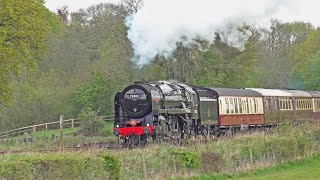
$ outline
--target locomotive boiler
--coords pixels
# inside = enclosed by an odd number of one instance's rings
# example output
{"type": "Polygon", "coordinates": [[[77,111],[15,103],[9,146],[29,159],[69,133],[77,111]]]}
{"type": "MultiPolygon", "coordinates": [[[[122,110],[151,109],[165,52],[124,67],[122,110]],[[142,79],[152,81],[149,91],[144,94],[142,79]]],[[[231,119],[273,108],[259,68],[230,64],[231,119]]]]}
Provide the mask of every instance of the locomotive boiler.
{"type": "Polygon", "coordinates": [[[126,143],[132,143],[145,142],[150,135],[153,139],[160,138],[164,138],[179,139],[193,131],[196,125],[196,119],[198,119],[198,112],[197,95],[193,88],[184,84],[172,83],[165,81],[159,81],[150,83],[136,82],[134,84],[127,87],[121,92],[117,93],[115,97],[115,124],[114,133],[122,139],[126,143]]]}

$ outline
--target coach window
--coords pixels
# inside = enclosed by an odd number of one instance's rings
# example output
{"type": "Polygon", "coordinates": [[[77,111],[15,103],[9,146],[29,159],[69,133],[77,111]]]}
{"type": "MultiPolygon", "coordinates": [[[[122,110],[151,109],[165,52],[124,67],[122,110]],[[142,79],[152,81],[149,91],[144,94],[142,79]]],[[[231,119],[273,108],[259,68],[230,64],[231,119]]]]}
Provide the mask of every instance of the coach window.
{"type": "Polygon", "coordinates": [[[283,110],[283,103],[282,99],[279,99],[278,103],[281,110],[282,108],[283,110]]]}
{"type": "Polygon", "coordinates": [[[293,105],[291,99],[288,99],[289,107],[290,111],[291,110],[293,109],[293,105]]]}
{"type": "Polygon", "coordinates": [[[221,113],[222,111],[222,102],[220,98],[219,103],[219,107],[221,113]]]}
{"type": "Polygon", "coordinates": [[[275,103],[274,106],[275,104],[275,109],[278,110],[280,109],[279,103],[279,99],[275,99],[275,103]]]}
{"type": "Polygon", "coordinates": [[[307,102],[308,101],[304,100],[304,107],[302,108],[306,109],[307,107],[307,102]]]}
{"type": "Polygon", "coordinates": [[[274,101],[275,100],[271,99],[269,101],[269,109],[270,111],[274,110],[274,101]]]}
{"type": "Polygon", "coordinates": [[[256,98],[252,99],[254,100],[254,113],[257,113],[257,107],[255,106],[257,106],[256,102],[256,98]]]}
{"type": "Polygon", "coordinates": [[[234,99],[235,107],[235,112],[237,115],[238,111],[238,99],[236,98],[234,99]]]}
{"type": "Polygon", "coordinates": [[[228,115],[229,111],[229,99],[227,98],[225,98],[226,104],[226,112],[228,115]]]}
{"type": "Polygon", "coordinates": [[[242,108],[242,102],[241,98],[238,98],[239,106],[239,113],[241,113],[241,115],[243,111],[242,108]]]}
{"type": "Polygon", "coordinates": [[[270,111],[270,103],[268,99],[266,99],[264,100],[265,106],[267,111],[270,111]]]}
{"type": "Polygon", "coordinates": [[[287,109],[285,110],[289,109],[289,104],[287,100],[288,99],[284,99],[284,103],[285,105],[284,109],[287,109]]]}
{"type": "Polygon", "coordinates": [[[230,102],[230,113],[233,114],[234,112],[234,105],[233,98],[229,98],[230,102]]]}

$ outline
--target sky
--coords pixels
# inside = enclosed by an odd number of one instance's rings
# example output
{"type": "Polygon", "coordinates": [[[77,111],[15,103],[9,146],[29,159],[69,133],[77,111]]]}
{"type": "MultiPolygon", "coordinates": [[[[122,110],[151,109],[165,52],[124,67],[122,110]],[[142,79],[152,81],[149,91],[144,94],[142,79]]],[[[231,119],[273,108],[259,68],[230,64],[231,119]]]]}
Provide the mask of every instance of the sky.
{"type": "Polygon", "coordinates": [[[119,2],[116,0],[46,0],[46,2],[45,4],[47,8],[54,12],[56,12],[56,9],[61,7],[65,5],[67,5],[69,9],[70,12],[74,12],[80,9],[81,8],[86,8],[92,5],[97,4],[104,2],[119,2]]]}
{"type": "MultiPolygon", "coordinates": [[[[318,11],[320,4],[320,0],[143,0],[144,5],[140,8],[138,12],[126,18],[126,25],[128,28],[128,37],[132,44],[134,51],[134,56],[132,59],[140,66],[147,64],[157,55],[170,56],[176,48],[176,42],[182,42],[187,46],[196,42],[193,40],[199,37],[213,43],[215,32],[227,32],[228,35],[225,41],[236,47],[241,47],[241,42],[245,42],[240,38],[246,38],[239,35],[237,28],[229,28],[231,23],[234,27],[246,24],[267,28],[270,27],[270,19],[277,19],[283,22],[289,22],[298,21],[309,22],[318,27],[320,26],[320,20],[318,11]]],[[[46,5],[50,10],[54,11],[58,8],[66,4],[71,12],[103,2],[120,2],[120,0],[47,0],[46,5]]],[[[199,46],[199,51],[203,48],[199,46]]]]}

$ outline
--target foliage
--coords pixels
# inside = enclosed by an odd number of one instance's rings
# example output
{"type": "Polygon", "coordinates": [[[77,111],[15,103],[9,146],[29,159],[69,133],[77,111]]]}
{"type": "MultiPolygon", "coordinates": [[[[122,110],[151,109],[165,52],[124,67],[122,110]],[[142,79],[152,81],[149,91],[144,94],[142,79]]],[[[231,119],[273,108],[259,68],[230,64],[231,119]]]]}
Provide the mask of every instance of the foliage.
{"type": "Polygon", "coordinates": [[[320,90],[320,79],[319,75],[320,69],[320,50],[314,57],[307,60],[302,64],[294,69],[294,73],[292,77],[291,78],[291,85],[298,88],[305,89],[320,90]]]}
{"type": "Polygon", "coordinates": [[[196,153],[185,150],[181,150],[175,149],[173,150],[172,151],[172,156],[173,154],[176,158],[178,165],[182,168],[194,169],[199,167],[200,165],[200,158],[198,154],[196,153]]]}
{"type": "Polygon", "coordinates": [[[108,155],[104,155],[101,157],[103,160],[105,169],[107,172],[111,172],[110,174],[110,178],[113,179],[119,179],[120,177],[121,164],[120,164],[119,160],[112,156],[108,155]]]}
{"type": "Polygon", "coordinates": [[[113,174],[115,169],[111,169],[105,168],[105,162],[103,159],[93,156],[86,155],[72,154],[67,153],[67,154],[28,155],[13,156],[6,158],[2,158],[0,165],[0,177],[7,179],[106,179],[114,177],[113,174]]]}
{"type": "Polygon", "coordinates": [[[234,175],[229,175],[225,174],[219,175],[204,175],[197,177],[189,178],[192,179],[267,179],[294,179],[298,177],[301,178],[308,179],[312,179],[319,176],[320,175],[318,169],[320,165],[320,155],[316,155],[302,160],[295,161],[291,161],[272,167],[261,169],[254,170],[249,172],[245,172],[240,174],[234,175]]]}
{"type": "Polygon", "coordinates": [[[0,43],[8,39],[7,44],[0,45],[0,58],[6,65],[0,67],[0,104],[7,104],[11,100],[10,106],[2,109],[0,116],[0,130],[8,130],[17,127],[56,120],[62,113],[67,118],[75,118],[82,111],[89,108],[101,115],[108,115],[114,112],[113,101],[115,94],[137,78],[148,81],[161,80],[175,80],[189,84],[210,87],[223,87],[242,88],[246,87],[267,88],[295,88],[313,90],[319,90],[319,54],[319,45],[320,31],[309,23],[303,22],[295,22],[285,23],[278,20],[272,20],[270,28],[262,28],[245,24],[236,27],[240,32],[239,39],[246,39],[235,46],[224,41],[235,34],[228,34],[229,29],[222,30],[212,35],[213,42],[209,42],[199,38],[194,38],[191,45],[186,46],[181,36],[181,42],[177,42],[177,49],[169,56],[157,55],[147,66],[137,68],[132,61],[133,54],[132,45],[127,36],[127,28],[124,23],[127,16],[137,11],[143,3],[141,0],[123,0],[121,4],[102,3],[69,14],[66,7],[61,8],[57,15],[45,8],[42,1],[20,1],[6,0],[1,2],[0,10],[0,43]],[[30,70],[38,64],[37,71],[30,70]],[[11,75],[20,75],[19,79],[11,75]],[[17,12],[25,15],[17,16],[17,12]],[[18,7],[13,12],[13,6],[18,7]]]}
{"type": "Polygon", "coordinates": [[[48,26],[46,16],[47,10],[41,1],[29,0],[22,1],[8,0],[0,1],[0,57],[1,61],[0,72],[0,105],[6,105],[10,101],[12,94],[12,90],[10,86],[9,87],[11,74],[19,76],[24,68],[28,69],[33,68],[42,57],[46,49],[46,41],[48,37],[48,26]]]}
{"type": "MultiPolygon", "coordinates": [[[[254,132],[239,134],[233,137],[225,138],[200,144],[197,140],[179,147],[168,144],[152,145],[151,143],[146,149],[138,148],[130,150],[128,149],[95,151],[76,153],[50,154],[46,155],[6,155],[0,157],[0,177],[2,175],[6,178],[24,177],[29,177],[33,179],[33,173],[40,174],[38,177],[50,177],[54,175],[61,178],[64,172],[70,172],[70,177],[77,179],[77,168],[85,173],[84,177],[89,178],[98,173],[102,179],[107,176],[111,178],[128,179],[141,179],[146,176],[142,166],[146,166],[148,179],[162,179],[179,176],[188,177],[198,175],[205,173],[212,174],[217,174],[221,177],[232,177],[242,172],[247,172],[254,169],[280,164],[284,162],[296,160],[310,156],[319,153],[320,142],[319,139],[319,128],[312,125],[300,125],[298,126],[282,126],[275,129],[262,132],[254,132]],[[19,156],[36,156],[27,161],[19,156]],[[61,169],[51,170],[59,164],[66,169],[61,169]],[[45,168],[40,164],[37,162],[44,162],[45,168]],[[93,161],[96,163],[92,168],[91,162],[93,161]],[[61,159],[55,159],[61,155],[61,159]],[[12,174],[15,170],[18,173],[12,174]],[[107,172],[106,176],[101,175],[107,172]],[[87,158],[95,160],[85,160],[87,158]],[[36,167],[31,165],[36,163],[36,167]],[[34,169],[31,174],[30,169],[34,169]],[[52,159],[47,157],[53,156],[52,159]]],[[[105,137],[82,137],[66,136],[64,141],[65,145],[70,144],[77,144],[98,142],[107,138],[105,137]]],[[[52,142],[43,143],[37,146],[34,145],[24,146],[29,148],[40,147],[58,147],[58,141],[52,142]]],[[[292,169],[288,165],[288,170],[292,169]]]]}
{"type": "Polygon", "coordinates": [[[100,135],[101,131],[105,126],[105,124],[101,118],[97,117],[97,116],[96,112],[95,112],[90,109],[85,109],[80,115],[80,117],[82,121],[81,125],[80,134],[84,135],[85,136],[95,136],[100,135]]]}

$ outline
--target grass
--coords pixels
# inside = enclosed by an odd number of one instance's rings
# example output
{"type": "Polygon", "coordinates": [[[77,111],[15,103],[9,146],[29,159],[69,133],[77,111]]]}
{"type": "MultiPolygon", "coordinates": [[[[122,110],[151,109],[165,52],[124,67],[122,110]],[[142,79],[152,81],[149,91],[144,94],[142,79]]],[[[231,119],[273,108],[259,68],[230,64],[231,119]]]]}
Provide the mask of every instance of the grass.
{"type": "MultiPolygon", "coordinates": [[[[41,131],[33,133],[34,137],[49,137],[54,135],[55,136],[60,136],[61,134],[61,130],[59,129],[57,129],[55,130],[41,131]]],[[[67,128],[63,129],[63,134],[66,135],[70,135],[74,134],[81,129],[79,128],[81,127],[77,127],[73,128],[67,128]]]]}
{"type": "MultiPolygon", "coordinates": [[[[0,143],[0,150],[23,150],[27,149],[48,148],[55,148],[59,147],[60,143],[60,138],[61,134],[60,129],[55,129],[57,130],[39,131],[32,134],[34,142],[30,143],[25,143],[24,140],[25,136],[23,135],[14,138],[9,140],[8,142],[4,142],[0,143]]],[[[90,137],[79,135],[78,131],[82,128],[80,127],[70,128],[66,128],[63,130],[64,136],[64,146],[76,145],[86,143],[105,142],[103,141],[118,140],[113,134],[113,126],[114,126],[113,122],[105,122],[105,126],[101,131],[101,136],[96,136],[90,137]]]]}
{"type": "Polygon", "coordinates": [[[319,179],[320,177],[320,155],[317,155],[306,159],[297,161],[289,162],[279,165],[273,167],[255,170],[247,173],[242,173],[238,175],[220,175],[206,176],[202,176],[193,178],[189,178],[193,180],[212,179],[255,179],[264,180],[277,179],[281,180],[304,179],[319,179]]]}
{"type": "MultiPolygon", "coordinates": [[[[309,167],[308,161],[298,167],[294,164],[285,166],[284,162],[298,160],[315,154],[320,153],[320,127],[316,127],[311,125],[287,126],[279,127],[271,131],[267,131],[239,134],[233,137],[211,141],[206,143],[194,142],[190,142],[184,146],[175,146],[167,143],[149,145],[148,148],[139,148],[131,150],[127,149],[115,150],[103,150],[102,152],[107,154],[117,159],[121,165],[120,179],[142,179],[147,175],[148,179],[187,178],[194,177],[212,179],[224,179],[228,178],[243,179],[258,179],[262,178],[269,179],[280,177],[277,173],[284,174],[289,177],[290,174],[296,172],[294,178],[301,174],[302,175],[308,177],[318,176],[318,174],[312,174],[315,168],[319,165],[318,161],[309,167]],[[146,167],[146,175],[142,167],[146,167]],[[275,166],[279,164],[283,164],[280,166],[275,166]],[[290,173],[286,174],[287,170],[290,173]],[[274,166],[273,168],[266,168],[274,166]]],[[[109,136],[104,136],[91,137],[77,136],[66,136],[64,144],[79,144],[89,142],[107,141],[108,137],[115,138],[114,135],[109,136]]],[[[45,147],[58,147],[60,141],[56,141],[40,142],[36,142],[25,145],[23,147],[34,148],[45,147]]],[[[90,156],[95,156],[100,152],[96,150],[92,150],[84,152],[80,152],[76,155],[87,154],[90,156]]],[[[112,126],[105,127],[106,132],[111,133],[112,126]]],[[[21,143],[15,145],[15,147],[21,147],[21,143]]],[[[31,171],[37,172],[38,168],[31,171]]],[[[9,157],[15,155],[5,155],[9,157]]]]}
{"type": "MultiPolygon", "coordinates": [[[[59,136],[61,135],[61,133],[60,129],[57,129],[55,130],[41,131],[33,133],[34,137],[51,137],[52,135],[59,136]]],[[[105,135],[108,134],[113,134],[113,129],[114,123],[112,122],[105,122],[105,126],[102,130],[101,132],[105,135]]],[[[77,127],[73,128],[64,128],[63,131],[64,135],[73,135],[77,133],[80,129],[80,127],[77,127]]]]}

